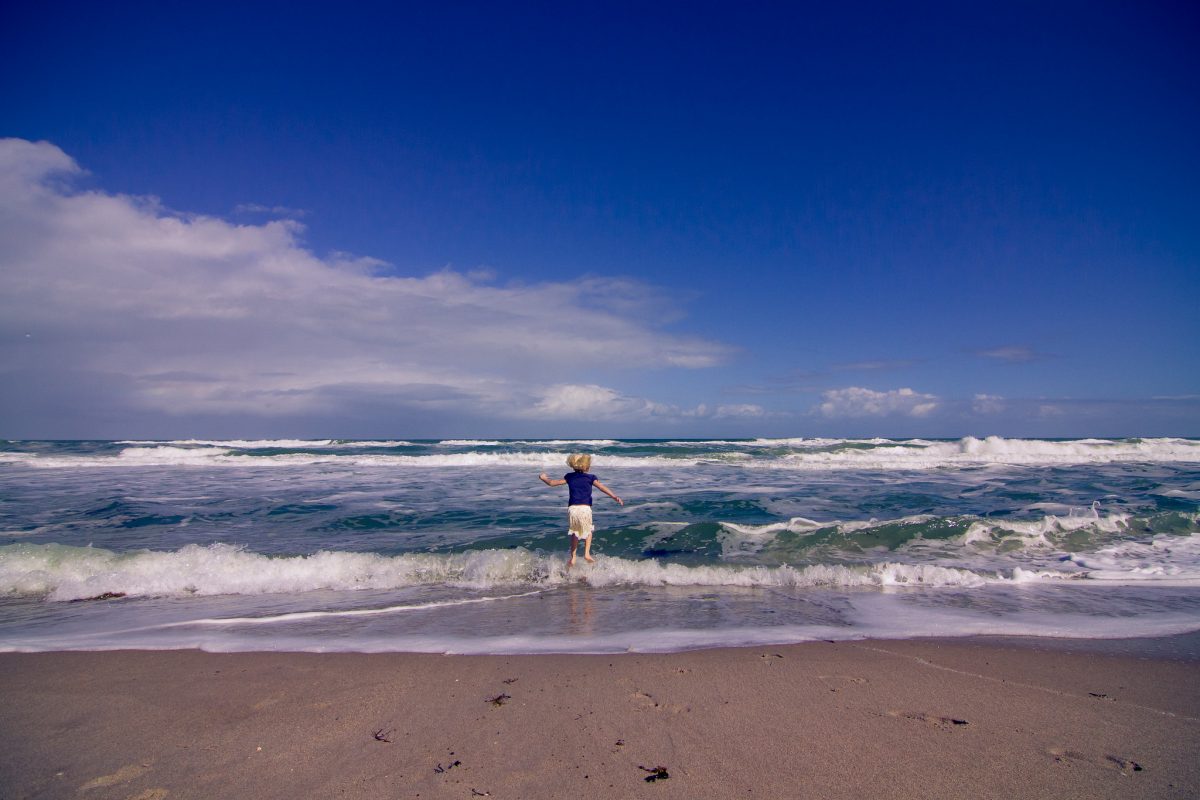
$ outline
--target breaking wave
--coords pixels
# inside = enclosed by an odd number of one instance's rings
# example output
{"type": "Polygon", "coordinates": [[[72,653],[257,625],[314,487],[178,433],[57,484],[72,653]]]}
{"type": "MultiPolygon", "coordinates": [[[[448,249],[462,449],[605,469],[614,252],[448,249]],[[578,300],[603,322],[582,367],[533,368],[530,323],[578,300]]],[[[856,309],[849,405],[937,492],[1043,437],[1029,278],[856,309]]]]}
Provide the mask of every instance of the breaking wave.
{"type": "Polygon", "coordinates": [[[480,590],[519,587],[552,587],[581,580],[592,586],[674,586],[840,588],[933,587],[978,587],[998,583],[1076,580],[1143,580],[1200,581],[1200,536],[1170,537],[1143,547],[1144,553],[1114,548],[1063,560],[1062,569],[1028,569],[982,570],[928,564],[882,563],[853,565],[765,566],[708,565],[698,566],[600,556],[594,566],[567,571],[563,557],[521,549],[470,551],[452,554],[423,553],[396,555],[327,551],[295,556],[268,556],[230,545],[188,545],[174,551],[141,551],[119,553],[99,548],[22,544],[0,547],[0,594],[40,596],[52,601],[71,601],[106,596],[138,597],[291,594],[320,590],[382,590],[441,585],[480,590]],[[1193,566],[1163,566],[1162,551],[1173,548],[1193,566]]]}
{"type": "Polygon", "coordinates": [[[53,468],[153,466],[303,466],[317,464],[392,467],[479,467],[512,466],[541,468],[560,467],[567,448],[598,449],[605,468],[673,467],[720,463],[744,468],[810,471],[855,470],[922,470],[961,467],[1200,462],[1200,440],[1176,438],[1045,440],[966,437],[957,441],[865,439],[790,439],[625,442],[614,440],[445,440],[440,442],[315,440],[179,440],[164,442],[117,442],[126,446],[116,452],[54,453],[9,448],[0,453],[0,464],[53,468]],[[361,452],[388,449],[402,452],[361,452]]]}

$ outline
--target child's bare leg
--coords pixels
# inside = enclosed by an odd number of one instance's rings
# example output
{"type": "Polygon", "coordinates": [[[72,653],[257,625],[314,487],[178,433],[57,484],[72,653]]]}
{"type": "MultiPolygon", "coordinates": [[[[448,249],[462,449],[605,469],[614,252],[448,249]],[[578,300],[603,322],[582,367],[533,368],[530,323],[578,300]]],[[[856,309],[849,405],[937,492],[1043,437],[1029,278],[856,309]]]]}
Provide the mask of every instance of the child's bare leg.
{"type": "Polygon", "coordinates": [[[576,557],[576,552],[579,541],[579,537],[573,533],[571,535],[571,543],[570,556],[567,565],[568,568],[572,567],[575,563],[576,557]]]}
{"type": "Polygon", "coordinates": [[[594,560],[590,554],[590,550],[592,541],[594,535],[588,537],[585,541],[585,551],[584,555],[585,561],[590,563],[594,563],[594,560]]]}

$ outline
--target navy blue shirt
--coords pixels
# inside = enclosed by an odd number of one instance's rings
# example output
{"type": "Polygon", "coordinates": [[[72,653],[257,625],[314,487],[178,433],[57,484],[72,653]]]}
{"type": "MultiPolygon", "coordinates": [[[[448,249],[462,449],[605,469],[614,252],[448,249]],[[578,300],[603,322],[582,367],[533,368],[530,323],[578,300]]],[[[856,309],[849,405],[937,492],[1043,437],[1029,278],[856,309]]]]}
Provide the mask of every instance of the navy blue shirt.
{"type": "Polygon", "coordinates": [[[569,488],[569,505],[592,505],[592,485],[596,480],[596,475],[575,471],[564,476],[569,488]]]}

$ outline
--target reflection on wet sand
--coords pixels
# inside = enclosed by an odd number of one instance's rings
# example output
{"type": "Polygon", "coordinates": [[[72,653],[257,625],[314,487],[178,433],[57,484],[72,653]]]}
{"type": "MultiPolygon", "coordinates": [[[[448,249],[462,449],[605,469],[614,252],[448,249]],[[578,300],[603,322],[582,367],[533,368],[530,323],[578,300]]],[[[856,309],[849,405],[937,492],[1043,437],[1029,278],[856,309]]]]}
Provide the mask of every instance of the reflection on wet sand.
{"type": "Polygon", "coordinates": [[[594,601],[592,590],[588,587],[568,587],[568,622],[567,631],[569,635],[589,636],[593,634],[594,601]]]}

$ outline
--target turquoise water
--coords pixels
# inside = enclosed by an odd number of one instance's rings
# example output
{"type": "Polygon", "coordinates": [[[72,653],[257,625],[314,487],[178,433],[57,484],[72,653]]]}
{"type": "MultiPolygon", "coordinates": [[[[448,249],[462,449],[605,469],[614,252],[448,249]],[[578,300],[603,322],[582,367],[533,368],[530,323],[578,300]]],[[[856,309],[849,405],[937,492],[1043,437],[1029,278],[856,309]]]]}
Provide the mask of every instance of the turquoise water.
{"type": "Polygon", "coordinates": [[[0,649],[91,649],[117,647],[469,652],[664,650],[740,643],[987,633],[1092,637],[1140,636],[1200,630],[1200,441],[1180,439],[1007,440],[994,438],[956,440],[772,440],[6,442],[0,448],[0,649]],[[596,494],[596,564],[566,569],[565,490],[542,486],[537,473],[564,474],[566,454],[592,452],[594,473],[627,501],[623,508],[596,494]]]}

